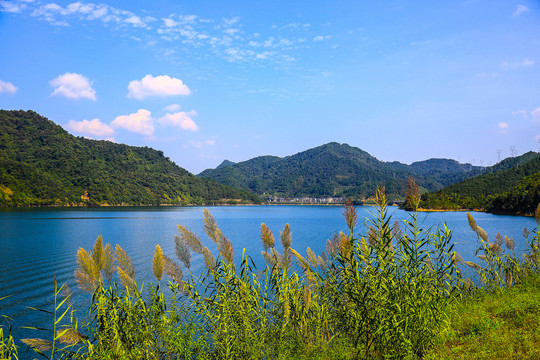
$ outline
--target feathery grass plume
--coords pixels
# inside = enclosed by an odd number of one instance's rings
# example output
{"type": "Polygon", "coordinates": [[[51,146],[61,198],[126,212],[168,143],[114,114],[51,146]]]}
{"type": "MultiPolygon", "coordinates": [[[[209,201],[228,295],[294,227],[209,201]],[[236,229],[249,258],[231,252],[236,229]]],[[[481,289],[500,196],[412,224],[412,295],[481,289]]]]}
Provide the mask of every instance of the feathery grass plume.
{"type": "Polygon", "coordinates": [[[134,292],[137,290],[135,282],[133,277],[129,276],[125,269],[119,266],[118,265],[117,270],[117,271],[120,281],[121,284],[128,289],[134,292]]]}
{"type": "Polygon", "coordinates": [[[524,226],[523,231],[522,233],[525,239],[528,239],[529,233],[528,229],[525,227],[524,226]]]}
{"type": "Polygon", "coordinates": [[[282,231],[280,233],[280,240],[284,248],[284,249],[288,249],[291,246],[292,242],[292,235],[290,226],[287,222],[284,227],[282,231]]]}
{"type": "Polygon", "coordinates": [[[487,261],[488,259],[486,255],[485,255],[479,254],[481,255],[477,255],[477,257],[484,261],[487,261]]]}
{"type": "Polygon", "coordinates": [[[312,297],[311,290],[309,286],[304,286],[303,294],[303,298],[306,312],[307,311],[309,311],[311,304],[312,297]]]}
{"type": "Polygon", "coordinates": [[[233,264],[234,262],[234,249],[231,242],[224,236],[222,234],[221,237],[218,243],[218,250],[221,255],[225,261],[229,264],[233,264]]]}
{"type": "Polygon", "coordinates": [[[75,345],[81,342],[86,339],[88,338],[76,329],[72,327],[70,327],[65,329],[59,330],[57,332],[57,336],[60,342],[64,344],[71,345],[75,345]]]}
{"type": "Polygon", "coordinates": [[[202,253],[202,254],[204,258],[205,264],[208,270],[215,270],[216,266],[215,258],[214,257],[210,250],[209,251],[208,247],[204,247],[202,253]]]}
{"type": "Polygon", "coordinates": [[[382,185],[377,188],[375,196],[375,202],[378,207],[382,209],[386,208],[388,201],[386,193],[385,187],[386,186],[382,185]]]}
{"type": "Polygon", "coordinates": [[[33,349],[39,350],[41,352],[46,352],[51,350],[53,345],[51,341],[46,340],[38,338],[31,338],[27,339],[21,339],[21,341],[25,344],[29,346],[33,349]]]}
{"type": "Polygon", "coordinates": [[[499,231],[496,235],[495,240],[494,242],[500,246],[503,244],[503,238],[499,231]]]}
{"type": "Polygon", "coordinates": [[[354,229],[357,224],[358,220],[358,216],[356,210],[352,201],[350,198],[347,198],[343,209],[343,215],[347,224],[348,229],[349,231],[349,235],[352,236],[354,231],[354,229]]]}
{"type": "Polygon", "coordinates": [[[295,250],[292,248],[290,248],[291,253],[295,256],[299,264],[302,268],[304,271],[308,270],[312,270],[311,269],[307,260],[295,250]]]}
{"type": "Polygon", "coordinates": [[[119,245],[117,243],[116,248],[116,258],[119,266],[118,267],[122,269],[125,274],[134,280],[135,275],[135,271],[132,260],[125,250],[119,245]]]}
{"type": "Polygon", "coordinates": [[[261,253],[265,259],[265,260],[270,267],[272,267],[276,266],[277,262],[277,260],[270,254],[264,251],[261,251],[261,253]]]}
{"type": "Polygon", "coordinates": [[[112,246],[108,243],[107,243],[104,248],[104,264],[103,271],[108,282],[110,283],[112,280],[113,275],[115,270],[115,262],[114,253],[112,249],[112,246]]]}
{"type": "Polygon", "coordinates": [[[479,226],[476,227],[476,232],[480,238],[482,238],[486,243],[489,242],[488,238],[488,234],[479,226]]]}
{"type": "Polygon", "coordinates": [[[453,252],[452,253],[452,261],[454,265],[461,264],[463,263],[463,259],[461,255],[457,252],[455,251],[453,252]]]}
{"type": "Polygon", "coordinates": [[[217,244],[218,244],[220,239],[222,235],[221,230],[218,228],[217,223],[213,217],[207,209],[205,208],[203,211],[203,213],[204,229],[208,237],[217,244]]]}
{"type": "Polygon", "coordinates": [[[272,248],[270,249],[271,255],[275,260],[275,266],[276,264],[278,268],[282,269],[285,265],[285,260],[283,256],[274,248],[272,248]]]}
{"type": "Polygon", "coordinates": [[[496,243],[489,243],[489,249],[494,253],[498,255],[502,253],[503,250],[502,249],[501,245],[500,245],[496,243]]]}
{"type": "Polygon", "coordinates": [[[273,248],[275,244],[275,241],[274,236],[271,230],[269,229],[265,223],[261,223],[261,240],[262,240],[265,251],[268,251],[268,249],[273,248]]]}
{"type": "Polygon", "coordinates": [[[285,320],[288,321],[290,318],[290,307],[289,298],[287,297],[283,303],[283,311],[285,320]]]}
{"type": "Polygon", "coordinates": [[[164,272],[175,281],[175,282],[180,283],[183,277],[183,273],[179,265],[170,258],[165,255],[163,255],[164,261],[164,272]]]}
{"type": "Polygon", "coordinates": [[[420,192],[415,180],[410,176],[409,175],[406,193],[406,199],[405,201],[407,205],[409,205],[410,209],[416,212],[418,210],[421,198],[420,192]]]}
{"type": "Polygon", "coordinates": [[[103,239],[101,235],[99,235],[95,242],[93,247],[92,258],[93,258],[95,263],[99,270],[100,271],[104,268],[105,262],[104,256],[103,239]]]}
{"type": "Polygon", "coordinates": [[[62,292],[61,293],[64,299],[67,299],[67,302],[70,303],[71,303],[71,301],[73,294],[70,288],[67,284],[63,284],[62,288],[62,292]]]}
{"type": "Polygon", "coordinates": [[[177,225],[179,231],[181,236],[181,239],[195,252],[201,254],[203,253],[203,246],[201,241],[197,235],[190,230],[181,225],[177,225]]]}
{"type": "Polygon", "coordinates": [[[377,231],[373,225],[371,225],[368,230],[368,243],[373,247],[377,247],[378,243],[377,231]]]}
{"type": "Polygon", "coordinates": [[[163,274],[165,265],[165,261],[163,252],[160,246],[161,245],[156,245],[153,260],[153,265],[152,269],[155,276],[158,281],[161,281],[163,274]]]}
{"type": "Polygon", "coordinates": [[[510,250],[514,250],[516,246],[516,243],[513,237],[511,237],[505,236],[505,243],[506,247],[510,250]]]}
{"type": "Polygon", "coordinates": [[[79,248],[77,255],[77,261],[78,267],[75,271],[75,275],[76,281],[80,288],[88,292],[93,293],[98,287],[100,283],[100,272],[92,256],[83,248],[79,248]]]}
{"type": "Polygon", "coordinates": [[[464,265],[465,264],[472,268],[476,270],[480,270],[481,268],[481,266],[473,262],[469,261],[464,261],[464,265]]]}
{"type": "Polygon", "coordinates": [[[477,224],[475,220],[472,215],[468,212],[467,213],[467,217],[469,224],[470,228],[475,232],[477,231],[477,224]]]}
{"type": "Polygon", "coordinates": [[[320,258],[321,258],[321,266],[325,266],[328,262],[328,257],[325,251],[322,251],[320,258]]]}
{"type": "Polygon", "coordinates": [[[332,236],[332,239],[327,239],[326,250],[330,256],[335,256],[337,252],[341,251],[340,250],[340,244],[341,238],[339,234],[335,232],[332,236]]]}
{"type": "Polygon", "coordinates": [[[513,282],[513,276],[511,271],[507,269],[506,271],[505,278],[506,286],[508,287],[512,286],[513,282]]]}
{"type": "Polygon", "coordinates": [[[316,255],[308,246],[306,250],[307,256],[307,258],[309,262],[314,266],[312,267],[317,267],[318,263],[318,260],[316,255]]]}
{"type": "Polygon", "coordinates": [[[540,203],[539,203],[536,209],[535,214],[535,219],[537,224],[540,225],[540,203]]]}
{"type": "Polygon", "coordinates": [[[395,220],[394,224],[391,230],[391,233],[394,239],[398,241],[401,241],[403,235],[402,230],[400,224],[398,220],[395,220]]]}
{"type": "Polygon", "coordinates": [[[176,235],[174,236],[175,240],[175,250],[177,258],[189,269],[191,265],[191,253],[189,248],[185,241],[181,238],[176,235]]]}
{"type": "Polygon", "coordinates": [[[349,236],[348,236],[342,232],[340,232],[339,248],[342,256],[347,259],[350,257],[351,251],[351,244],[349,236]]]}

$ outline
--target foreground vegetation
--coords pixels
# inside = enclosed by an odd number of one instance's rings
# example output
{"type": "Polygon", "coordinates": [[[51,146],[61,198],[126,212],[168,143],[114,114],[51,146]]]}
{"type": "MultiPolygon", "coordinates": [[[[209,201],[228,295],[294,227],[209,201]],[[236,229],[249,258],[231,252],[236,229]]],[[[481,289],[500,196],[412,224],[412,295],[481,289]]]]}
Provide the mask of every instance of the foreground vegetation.
{"type": "Polygon", "coordinates": [[[75,206],[118,205],[164,205],[260,203],[260,199],[255,195],[194,176],[164,156],[163,152],[146,147],[137,147],[105,141],[97,141],[73,136],[56,124],[32,111],[10,111],[0,110],[0,207],[33,206],[75,206]]]}
{"type": "MultiPolygon", "coordinates": [[[[529,246],[522,258],[515,253],[515,240],[497,235],[492,242],[469,214],[469,223],[478,238],[477,262],[465,261],[453,249],[450,230],[445,227],[422,230],[413,211],[409,220],[402,223],[392,223],[386,208],[387,199],[383,189],[379,189],[376,198],[378,209],[376,216],[367,221],[363,236],[356,233],[358,218],[351,202],[343,210],[349,233],[336,234],[327,244],[326,250],[318,256],[308,247],[305,257],[292,247],[291,229],[287,224],[279,236],[279,244],[267,226],[261,224],[261,238],[267,267],[259,272],[244,252],[239,263],[235,262],[234,249],[208,211],[203,212],[205,232],[218,249],[217,258],[192,230],[179,225],[179,235],[175,237],[176,255],[180,263],[164,255],[159,244],[155,249],[152,267],[157,283],[144,288],[135,281],[135,270],[127,253],[118,245],[115,249],[98,238],[91,252],[79,248],[75,276],[80,287],[92,294],[87,322],[79,322],[70,301],[71,295],[67,288],[54,285],[54,308],[44,310],[51,318],[51,329],[35,329],[46,335],[22,341],[47,358],[120,359],[291,359],[438,358],[471,358],[469,351],[477,351],[477,358],[489,358],[498,354],[519,354],[526,358],[538,354],[538,293],[540,262],[539,231],[525,232],[529,246]],[[206,270],[200,277],[191,273],[192,255],[204,259],[206,270]],[[494,301],[503,301],[504,306],[498,306],[494,301]]],[[[16,349],[10,337],[3,334],[0,355],[6,358],[16,358],[16,349]]],[[[420,201],[419,193],[412,181],[408,199],[415,211],[420,201]]]]}

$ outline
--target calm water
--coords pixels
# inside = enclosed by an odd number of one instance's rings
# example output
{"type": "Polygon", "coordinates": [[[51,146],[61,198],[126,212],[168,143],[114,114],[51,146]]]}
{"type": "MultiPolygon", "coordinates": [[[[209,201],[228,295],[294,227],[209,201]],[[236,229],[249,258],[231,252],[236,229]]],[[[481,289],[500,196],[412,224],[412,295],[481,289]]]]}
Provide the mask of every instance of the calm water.
{"type": "MultiPolygon", "coordinates": [[[[176,224],[181,224],[195,231],[208,246],[213,244],[204,234],[202,227],[202,207],[170,207],[166,208],[109,208],[87,209],[30,209],[0,210],[0,297],[11,296],[0,302],[0,314],[11,316],[16,337],[38,336],[17,327],[27,325],[48,327],[50,323],[34,310],[28,310],[29,306],[39,308],[47,307],[51,300],[53,276],[57,276],[59,284],[67,283],[77,296],[77,302],[86,302],[87,298],[78,292],[73,275],[76,266],[75,255],[80,246],[90,251],[96,238],[100,235],[112,245],[119,244],[129,253],[134,261],[137,283],[153,281],[151,263],[155,245],[160,243],[166,255],[174,257],[174,236],[177,232],[176,224]]],[[[334,232],[346,231],[341,207],[315,206],[244,206],[240,207],[213,207],[209,208],[223,232],[234,245],[236,258],[240,260],[243,247],[258,266],[263,265],[264,260],[261,254],[260,225],[263,221],[274,233],[278,242],[279,232],[287,222],[291,225],[293,236],[292,247],[303,253],[308,246],[318,254],[324,249],[326,242],[334,232]]],[[[419,214],[425,228],[446,222],[452,231],[457,250],[466,258],[473,259],[476,236],[469,228],[465,212],[436,212],[419,214]]],[[[513,237],[517,241],[519,254],[525,245],[522,233],[523,228],[533,229],[536,224],[533,218],[473,213],[478,224],[487,231],[491,240],[497,232],[513,237]]],[[[392,207],[390,211],[394,219],[405,219],[409,215],[405,212],[392,207]]],[[[360,218],[370,217],[374,209],[370,207],[358,207],[360,218]]],[[[200,271],[203,266],[202,259],[196,256],[193,259],[193,272],[200,271]]],[[[215,255],[216,247],[209,246],[215,255]]]]}

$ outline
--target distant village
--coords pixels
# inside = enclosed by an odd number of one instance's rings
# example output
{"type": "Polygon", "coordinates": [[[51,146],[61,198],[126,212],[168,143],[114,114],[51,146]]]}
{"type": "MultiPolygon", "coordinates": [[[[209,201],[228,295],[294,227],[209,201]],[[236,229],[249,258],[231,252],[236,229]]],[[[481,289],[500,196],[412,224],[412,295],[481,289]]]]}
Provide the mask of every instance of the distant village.
{"type": "Polygon", "coordinates": [[[288,198],[273,196],[264,198],[264,202],[270,204],[341,204],[345,203],[346,197],[328,197],[324,198],[302,197],[288,198]]]}

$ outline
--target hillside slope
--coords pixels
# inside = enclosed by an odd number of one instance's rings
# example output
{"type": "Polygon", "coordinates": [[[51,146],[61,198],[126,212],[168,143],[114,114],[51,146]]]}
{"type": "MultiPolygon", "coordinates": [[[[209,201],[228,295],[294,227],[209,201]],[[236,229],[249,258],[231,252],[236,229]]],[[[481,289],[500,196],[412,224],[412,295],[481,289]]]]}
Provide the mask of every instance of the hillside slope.
{"type": "Polygon", "coordinates": [[[420,206],[429,209],[477,209],[495,212],[509,212],[514,213],[518,211],[531,213],[535,211],[531,206],[518,208],[509,202],[517,202],[518,197],[523,198],[519,202],[520,206],[524,206],[526,201],[538,204],[539,199],[535,199],[533,193],[537,191],[538,177],[537,173],[540,172],[540,154],[533,152],[529,152],[521,156],[506,159],[495,165],[487,168],[483,174],[457,183],[435,192],[423,195],[420,206]]]}
{"type": "Polygon", "coordinates": [[[32,111],[10,111],[0,110],[0,206],[73,205],[145,205],[178,204],[256,203],[260,201],[255,195],[194,176],[165,157],[163,152],[146,147],[136,147],[104,141],[96,141],[73,136],[56,124],[32,111]]]}

